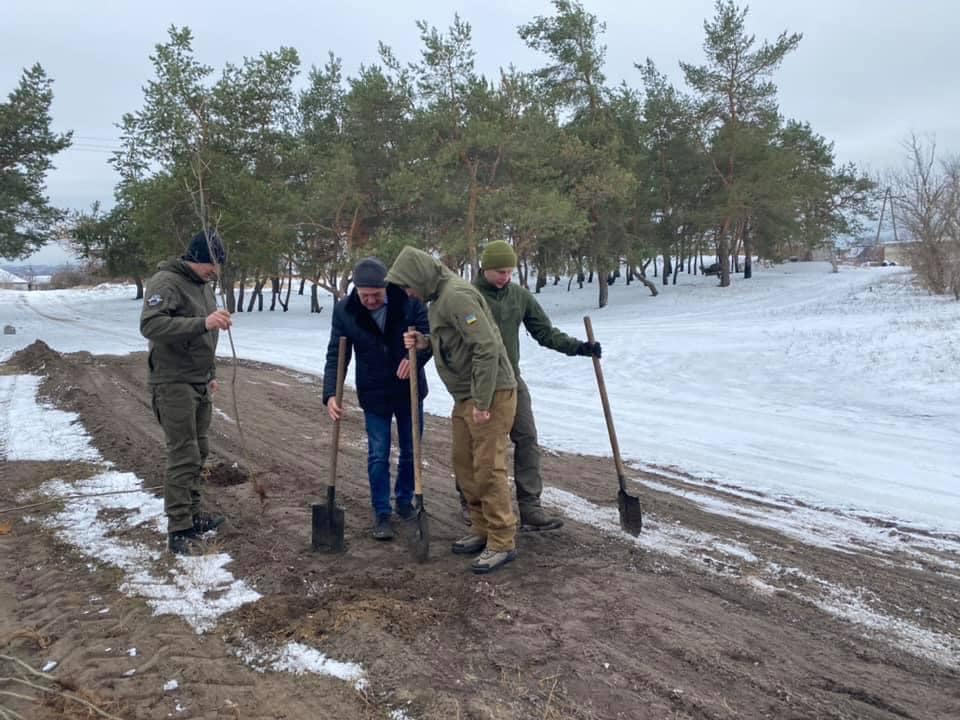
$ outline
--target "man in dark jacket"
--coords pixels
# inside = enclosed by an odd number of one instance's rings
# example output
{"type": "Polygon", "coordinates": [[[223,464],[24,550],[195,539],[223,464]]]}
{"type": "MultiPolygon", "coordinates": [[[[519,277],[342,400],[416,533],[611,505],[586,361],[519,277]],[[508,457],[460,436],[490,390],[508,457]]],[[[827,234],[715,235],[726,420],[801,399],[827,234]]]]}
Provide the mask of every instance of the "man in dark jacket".
{"type": "Polygon", "coordinates": [[[581,341],[555,328],[532,293],[521,286],[511,283],[512,274],[517,265],[517,257],[512,247],[504,241],[492,241],[486,247],[481,258],[482,272],[474,282],[489,306],[500,332],[517,381],[517,409],[510,437],[515,446],[514,459],[514,476],[522,530],[552,530],[562,526],[562,520],[547,515],[540,504],[543,485],[541,455],[529,389],[520,375],[519,358],[519,331],[521,324],[540,345],[570,356],[601,356],[601,344],[581,341]]]}
{"type": "Polygon", "coordinates": [[[224,519],[200,511],[202,496],[201,471],[208,452],[208,434],[212,413],[212,393],[216,391],[215,354],[219,332],[232,326],[231,315],[225,310],[217,309],[214,293],[208,282],[216,277],[226,258],[222,242],[217,235],[201,232],[194,236],[184,256],[160,264],[157,272],[147,283],[140,321],[141,334],[149,340],[148,370],[153,411],[165,434],[167,462],[164,489],[164,506],[168,522],[168,549],[175,554],[189,554],[191,545],[204,532],[216,529],[224,519]]]}
{"type": "MultiPolygon", "coordinates": [[[[415,326],[425,334],[429,332],[426,308],[399,288],[386,283],[387,268],[377,258],[362,259],[353,270],[353,291],[335,305],[324,375],[323,401],[332,420],[337,421],[343,413],[335,398],[339,337],[347,337],[350,342],[347,363],[352,353],[356,355],[355,385],[359,404],[363,411],[368,442],[368,472],[374,516],[373,537],[379,540],[392,539],[390,469],[391,425],[396,417],[399,452],[395,489],[397,515],[404,520],[412,517],[414,484],[412,415],[410,397],[410,367],[402,336],[409,326],[415,326]]],[[[430,355],[429,350],[418,354],[418,377],[420,425],[422,430],[422,402],[427,393],[427,384],[423,368],[430,355]]]]}

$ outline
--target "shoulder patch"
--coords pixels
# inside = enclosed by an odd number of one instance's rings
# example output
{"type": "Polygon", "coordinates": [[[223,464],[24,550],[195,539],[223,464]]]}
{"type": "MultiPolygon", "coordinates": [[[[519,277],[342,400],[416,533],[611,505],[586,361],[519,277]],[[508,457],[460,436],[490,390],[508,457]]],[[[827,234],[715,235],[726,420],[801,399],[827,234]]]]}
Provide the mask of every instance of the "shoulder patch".
{"type": "Polygon", "coordinates": [[[153,294],[148,298],[146,302],[149,307],[155,307],[159,305],[163,302],[162,296],[158,294],[153,294]]]}
{"type": "Polygon", "coordinates": [[[469,326],[477,322],[477,317],[475,313],[470,313],[465,316],[465,321],[469,326]]]}

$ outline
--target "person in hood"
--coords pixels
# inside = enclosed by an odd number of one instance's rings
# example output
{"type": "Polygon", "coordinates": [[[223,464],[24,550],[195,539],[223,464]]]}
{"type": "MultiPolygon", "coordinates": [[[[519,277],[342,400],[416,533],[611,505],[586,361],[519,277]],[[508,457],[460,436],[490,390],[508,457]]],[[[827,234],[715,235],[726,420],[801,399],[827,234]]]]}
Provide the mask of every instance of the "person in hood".
{"type": "Polygon", "coordinates": [[[453,467],[456,480],[466,499],[472,522],[471,534],[453,543],[452,551],[459,554],[481,553],[471,566],[473,572],[484,575],[516,559],[516,523],[506,474],[506,457],[508,436],[516,410],[516,380],[499,332],[487,305],[476,288],[450,271],[429,254],[411,247],[404,247],[387,275],[387,281],[403,288],[408,295],[428,303],[429,337],[420,331],[404,334],[406,347],[431,348],[439,376],[455,401],[452,416],[453,467]]]}
{"type": "MultiPolygon", "coordinates": [[[[373,538],[380,540],[392,540],[390,470],[391,430],[395,416],[399,454],[394,492],[397,516],[405,520],[413,517],[414,471],[412,414],[410,392],[410,367],[403,336],[409,326],[415,326],[425,334],[429,332],[426,308],[417,300],[409,297],[398,287],[386,284],[387,269],[379,259],[371,257],[358,261],[353,270],[353,290],[334,307],[323,382],[323,400],[332,421],[339,421],[343,412],[336,399],[337,364],[340,337],[349,339],[347,364],[353,354],[356,358],[355,386],[359,404],[363,411],[368,444],[368,473],[374,517],[373,538]]],[[[431,354],[427,350],[417,355],[420,427],[422,432],[423,400],[428,391],[424,367],[431,354]]]]}
{"type": "Polygon", "coordinates": [[[601,345],[596,342],[582,341],[555,328],[535,297],[529,290],[511,282],[513,272],[517,265],[517,255],[509,243],[499,240],[488,243],[481,256],[481,272],[475,281],[475,285],[486,301],[498,326],[518,384],[517,413],[509,435],[514,445],[514,477],[522,530],[546,531],[562,527],[562,520],[547,514],[542,507],[541,498],[543,487],[542,462],[530,392],[520,375],[519,356],[519,333],[521,325],[542,346],[570,356],[601,357],[601,345]]]}
{"type": "Polygon", "coordinates": [[[218,528],[224,518],[201,511],[203,495],[201,471],[209,449],[208,435],[212,414],[212,395],[217,389],[215,355],[219,331],[231,328],[231,313],[217,307],[213,290],[209,282],[217,277],[227,258],[222,241],[215,233],[199,232],[191,241],[183,256],[159,264],[157,272],[147,281],[140,321],[140,333],[149,340],[148,377],[153,411],[164,432],[166,448],[166,471],[164,487],[164,508],[168,523],[168,550],[175,554],[188,554],[203,533],[218,528]]]}

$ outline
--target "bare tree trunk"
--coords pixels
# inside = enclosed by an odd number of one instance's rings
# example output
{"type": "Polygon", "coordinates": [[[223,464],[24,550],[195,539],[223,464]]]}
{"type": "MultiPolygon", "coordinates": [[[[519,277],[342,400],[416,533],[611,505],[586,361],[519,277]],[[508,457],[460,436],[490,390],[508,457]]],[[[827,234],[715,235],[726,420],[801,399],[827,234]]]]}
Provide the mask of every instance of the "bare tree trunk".
{"type": "Polygon", "coordinates": [[[305,286],[306,279],[305,276],[301,275],[300,280],[298,295],[302,296],[304,294],[305,286]]]}
{"type": "Polygon", "coordinates": [[[247,312],[252,312],[255,302],[259,299],[259,305],[258,309],[262,312],[262,289],[265,283],[265,279],[260,279],[259,277],[255,280],[255,284],[250,296],[249,302],[247,306],[247,312]]]}
{"type": "Polygon", "coordinates": [[[134,280],[136,287],[136,295],[135,300],[142,300],[144,293],[144,286],[142,278],[138,276],[134,278],[134,280]]]}
{"type": "Polygon", "coordinates": [[[288,268],[287,272],[288,276],[287,290],[285,298],[281,304],[284,312],[287,312],[289,308],[290,296],[292,291],[293,281],[293,274],[292,276],[293,265],[292,258],[288,263],[288,268]]]}
{"type": "Polygon", "coordinates": [[[542,288],[546,286],[547,282],[547,272],[538,269],[535,285],[535,293],[539,294],[542,288]]]}
{"type": "Polygon", "coordinates": [[[556,274],[554,280],[553,285],[555,286],[559,284],[561,278],[559,274],[556,274]]]}
{"type": "Polygon", "coordinates": [[[650,290],[652,296],[657,296],[659,292],[655,284],[646,277],[645,272],[643,268],[635,272],[636,279],[650,290]]]}
{"type": "Polygon", "coordinates": [[[664,286],[668,286],[670,276],[673,272],[671,258],[668,252],[663,253],[663,261],[662,282],[664,286]]]}
{"type": "Polygon", "coordinates": [[[282,287],[279,276],[273,276],[271,279],[271,301],[269,310],[274,312],[278,297],[281,293],[282,287]]]}
{"type": "Polygon", "coordinates": [[[730,245],[728,233],[730,218],[726,217],[720,232],[718,255],[720,259],[720,266],[721,270],[720,277],[720,287],[728,287],[730,284],[730,265],[729,261],[730,251],[730,245]]]}
{"type": "Polygon", "coordinates": [[[245,285],[246,278],[244,273],[241,273],[239,280],[239,290],[237,295],[236,306],[236,312],[243,312],[245,285]]]}
{"type": "Polygon", "coordinates": [[[316,281],[311,284],[311,302],[310,313],[319,313],[322,311],[322,307],[319,302],[319,285],[316,281]]]}
{"type": "Polygon", "coordinates": [[[600,270],[598,270],[597,274],[599,294],[598,307],[602,308],[606,306],[608,302],[609,289],[608,282],[608,277],[607,273],[600,270]]]}

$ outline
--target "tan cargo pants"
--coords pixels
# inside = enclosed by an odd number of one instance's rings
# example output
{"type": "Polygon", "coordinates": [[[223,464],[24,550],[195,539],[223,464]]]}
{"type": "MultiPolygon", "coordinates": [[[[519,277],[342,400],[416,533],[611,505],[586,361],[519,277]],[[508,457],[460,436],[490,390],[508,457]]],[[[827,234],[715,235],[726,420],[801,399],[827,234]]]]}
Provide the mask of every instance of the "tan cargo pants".
{"type": "Polygon", "coordinates": [[[472,400],[456,401],[452,415],[452,450],[455,479],[467,502],[472,521],[471,532],[487,539],[487,549],[499,551],[513,550],[515,546],[516,520],[512,507],[512,500],[507,478],[506,459],[508,436],[514,421],[517,403],[516,389],[498,390],[490,407],[491,419],[483,424],[474,423],[472,412],[475,404],[472,400]]]}

